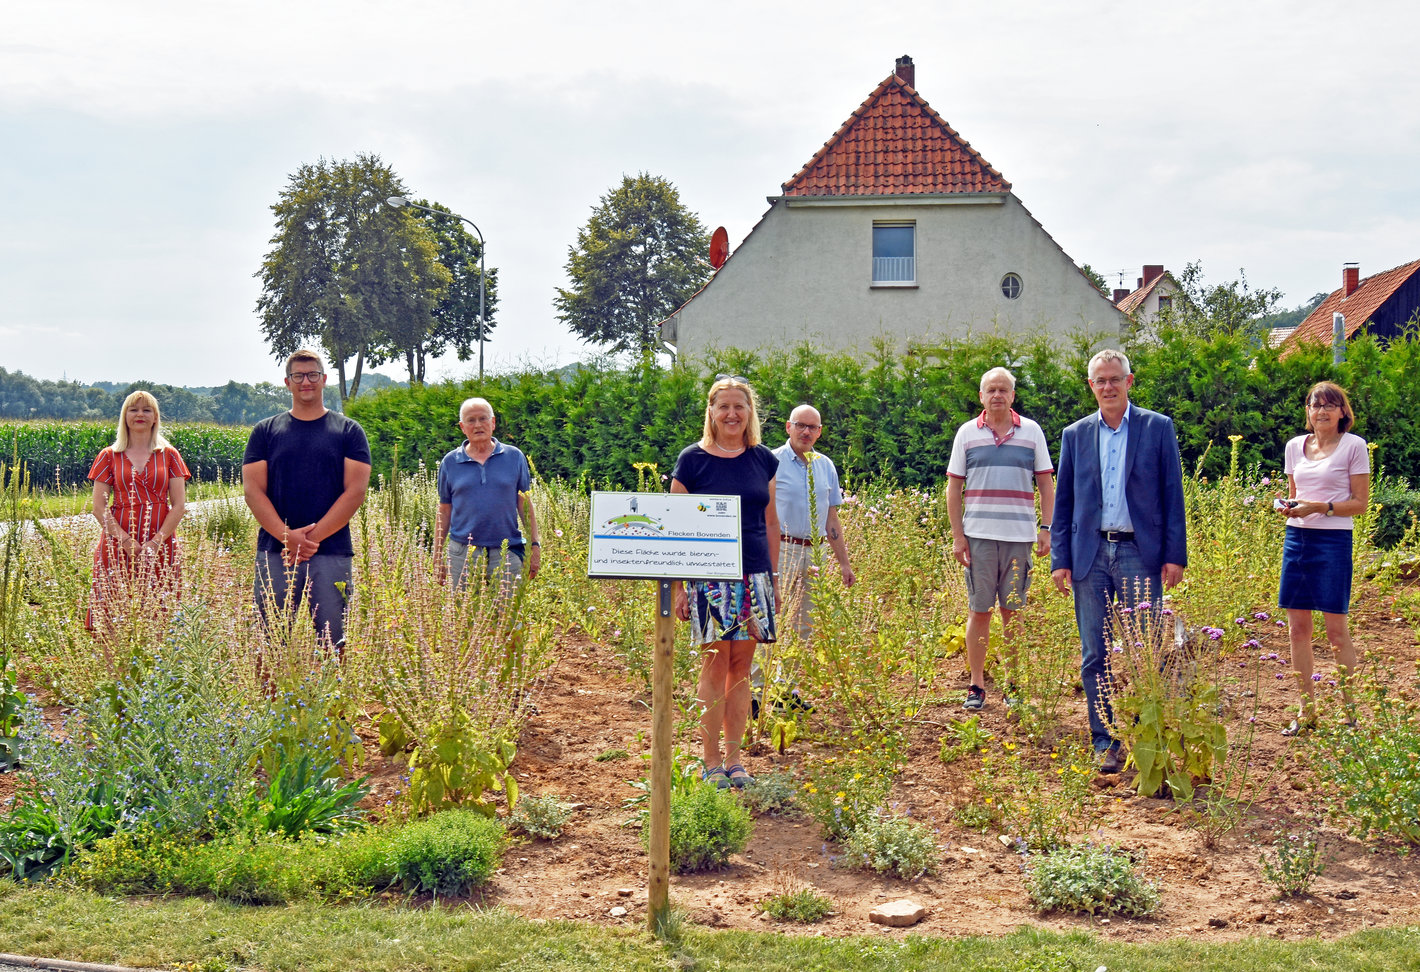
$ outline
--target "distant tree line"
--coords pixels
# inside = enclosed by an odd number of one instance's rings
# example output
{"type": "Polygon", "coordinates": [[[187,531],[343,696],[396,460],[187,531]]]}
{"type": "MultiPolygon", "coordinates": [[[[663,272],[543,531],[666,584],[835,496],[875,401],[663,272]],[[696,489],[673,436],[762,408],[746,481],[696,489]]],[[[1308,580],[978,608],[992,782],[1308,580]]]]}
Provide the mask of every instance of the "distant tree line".
{"type": "MultiPolygon", "coordinates": [[[[122,402],[134,389],[147,389],[158,399],[164,423],[210,423],[248,426],[290,407],[290,394],[283,385],[270,382],[252,384],[230,381],[224,386],[175,386],[140,380],[128,383],[60,381],[41,379],[0,368],[0,418],[11,419],[116,421],[122,402]]],[[[366,392],[398,384],[384,375],[366,374],[366,392]]],[[[326,407],[341,410],[340,394],[332,387],[326,389],[326,407]]]]}

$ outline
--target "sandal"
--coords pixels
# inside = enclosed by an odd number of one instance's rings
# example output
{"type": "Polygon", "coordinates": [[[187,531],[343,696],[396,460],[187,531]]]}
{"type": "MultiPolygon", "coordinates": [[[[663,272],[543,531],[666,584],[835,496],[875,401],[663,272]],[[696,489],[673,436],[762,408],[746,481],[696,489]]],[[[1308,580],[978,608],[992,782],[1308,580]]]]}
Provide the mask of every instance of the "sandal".
{"type": "Polygon", "coordinates": [[[742,788],[753,783],[755,779],[739,764],[735,764],[724,769],[728,779],[728,785],[738,788],[742,788]]]}
{"type": "Polygon", "coordinates": [[[1293,720],[1288,726],[1281,730],[1281,734],[1285,737],[1294,737],[1303,735],[1312,731],[1316,726],[1315,721],[1304,721],[1293,720]]]}
{"type": "Polygon", "coordinates": [[[729,776],[723,766],[717,766],[705,769],[701,775],[702,781],[712,783],[718,789],[722,789],[729,788],[732,784],[729,776]]]}

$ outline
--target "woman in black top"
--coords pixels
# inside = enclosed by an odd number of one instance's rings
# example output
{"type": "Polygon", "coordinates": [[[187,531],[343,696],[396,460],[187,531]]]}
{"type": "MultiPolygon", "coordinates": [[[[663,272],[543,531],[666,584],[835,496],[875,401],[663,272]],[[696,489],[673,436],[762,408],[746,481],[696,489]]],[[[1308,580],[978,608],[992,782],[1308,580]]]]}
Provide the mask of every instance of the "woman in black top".
{"type": "Polygon", "coordinates": [[[740,496],[742,557],[745,575],[741,581],[692,581],[674,588],[676,617],[692,622],[692,643],[703,647],[699,689],[705,768],[704,777],[722,787],[743,787],[753,779],[741,764],[740,750],[750,708],[749,674],[756,643],[775,641],[778,544],[768,542],[780,532],[773,491],[778,459],[761,442],[755,394],[743,377],[720,375],[709,390],[702,439],[681,452],[673,472],[671,492],[734,495],[740,496]],[[720,739],[723,730],[724,752],[722,757],[720,739]]]}

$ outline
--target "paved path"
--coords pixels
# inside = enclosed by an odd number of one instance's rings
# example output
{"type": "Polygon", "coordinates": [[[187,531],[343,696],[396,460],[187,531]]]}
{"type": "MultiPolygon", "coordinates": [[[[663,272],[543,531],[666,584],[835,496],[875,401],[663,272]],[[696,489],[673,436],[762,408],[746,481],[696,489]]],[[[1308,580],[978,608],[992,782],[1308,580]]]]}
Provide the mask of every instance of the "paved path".
{"type": "Polygon", "coordinates": [[[17,972],[36,969],[57,970],[64,972],[140,972],[129,968],[110,965],[56,960],[0,953],[0,972],[17,972]]]}

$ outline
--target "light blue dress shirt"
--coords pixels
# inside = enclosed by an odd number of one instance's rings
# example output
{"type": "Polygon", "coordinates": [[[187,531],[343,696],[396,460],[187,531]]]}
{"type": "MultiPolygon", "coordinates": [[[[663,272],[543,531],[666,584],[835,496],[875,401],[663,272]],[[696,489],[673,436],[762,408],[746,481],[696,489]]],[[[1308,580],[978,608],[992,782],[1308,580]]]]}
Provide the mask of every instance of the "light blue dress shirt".
{"type": "Polygon", "coordinates": [[[1117,429],[1111,429],[1100,414],[1098,425],[1098,446],[1101,475],[1102,505],[1101,530],[1132,532],[1133,526],[1125,496],[1125,459],[1128,445],[1129,417],[1127,408],[1117,429]]]}
{"type": "MultiPolygon", "coordinates": [[[[787,442],[773,451],[780,463],[776,477],[775,501],[781,532],[786,535],[802,539],[810,539],[810,528],[808,490],[808,464],[794,452],[791,444],[787,442]]],[[[829,508],[842,505],[843,498],[835,466],[832,461],[820,453],[815,453],[813,469],[818,538],[824,538],[829,508]]]]}

